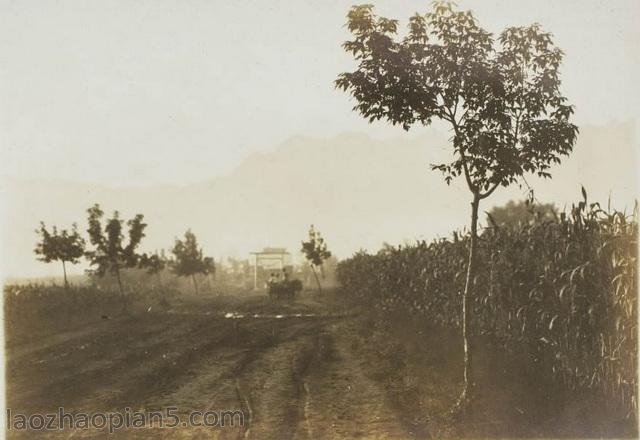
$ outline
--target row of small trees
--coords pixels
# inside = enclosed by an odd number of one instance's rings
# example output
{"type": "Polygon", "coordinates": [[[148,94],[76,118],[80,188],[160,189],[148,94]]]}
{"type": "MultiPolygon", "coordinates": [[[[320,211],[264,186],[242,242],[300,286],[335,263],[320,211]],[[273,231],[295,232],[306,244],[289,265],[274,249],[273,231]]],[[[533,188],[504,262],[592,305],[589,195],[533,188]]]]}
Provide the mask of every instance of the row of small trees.
{"type": "MultiPolygon", "coordinates": [[[[104,213],[98,203],[87,210],[88,216],[89,249],[75,222],[70,229],[60,229],[54,225],[50,231],[42,221],[38,230],[39,240],[34,250],[39,260],[48,263],[56,261],[62,263],[65,288],[68,288],[67,264],[77,264],[83,257],[87,259],[91,267],[89,273],[101,277],[107,274],[114,276],[117,281],[120,293],[124,296],[121,274],[123,270],[135,268],[144,269],[149,274],[159,276],[163,270],[169,269],[178,276],[192,278],[195,293],[199,294],[196,275],[200,274],[205,276],[215,273],[215,263],[212,257],[204,256],[203,251],[199,246],[195,235],[191,230],[187,230],[183,239],[176,239],[171,251],[173,258],[166,257],[164,252],[150,254],[138,252],[138,248],[145,235],[146,224],[141,213],[125,222],[116,210],[109,219],[104,219],[104,213]]],[[[302,250],[313,272],[319,291],[321,288],[318,273],[322,268],[324,261],[331,256],[325,241],[315,227],[311,224],[308,240],[302,242],[302,250]]]]}
{"type": "Polygon", "coordinates": [[[122,270],[137,268],[144,269],[150,274],[158,274],[169,267],[176,276],[192,278],[195,292],[198,293],[197,274],[208,275],[216,272],[213,258],[205,256],[198,244],[195,234],[189,230],[184,234],[184,239],[176,239],[171,251],[173,258],[168,258],[162,253],[147,254],[137,251],[145,234],[146,225],[143,214],[138,214],[125,222],[115,210],[110,219],[104,217],[104,212],[97,203],[87,210],[89,246],[74,223],[70,229],[60,229],[54,226],[49,230],[43,221],[37,231],[39,239],[34,251],[40,261],[47,262],[62,262],[65,288],[69,285],[67,277],[67,264],[77,264],[83,257],[87,259],[91,267],[89,273],[100,277],[109,274],[116,278],[120,293],[124,298],[124,291],[121,275],[122,270]]]}

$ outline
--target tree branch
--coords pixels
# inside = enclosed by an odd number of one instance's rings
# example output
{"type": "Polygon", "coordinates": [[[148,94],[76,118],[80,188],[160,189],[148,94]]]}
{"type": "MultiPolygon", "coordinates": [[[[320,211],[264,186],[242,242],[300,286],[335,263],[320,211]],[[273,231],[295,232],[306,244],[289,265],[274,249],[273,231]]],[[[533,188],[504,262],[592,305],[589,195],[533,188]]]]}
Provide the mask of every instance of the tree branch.
{"type": "MultiPolygon", "coordinates": [[[[465,179],[468,186],[471,192],[476,193],[478,189],[471,179],[467,162],[463,147],[461,146],[459,150],[461,158],[465,179]]],[[[457,123],[454,118],[449,109],[445,108],[445,113],[448,113],[449,119],[453,127],[455,135],[454,140],[455,144],[455,137],[457,137],[459,133],[459,128],[457,123]]]]}
{"type": "Polygon", "coordinates": [[[488,197],[496,190],[500,183],[498,180],[488,191],[484,192],[486,193],[481,193],[479,197],[481,199],[483,199],[488,197]]]}
{"type": "Polygon", "coordinates": [[[460,152],[461,158],[465,177],[467,184],[469,188],[473,193],[477,192],[477,188],[475,184],[472,182],[469,171],[467,163],[467,159],[464,153],[464,151],[461,147],[460,152]]]}

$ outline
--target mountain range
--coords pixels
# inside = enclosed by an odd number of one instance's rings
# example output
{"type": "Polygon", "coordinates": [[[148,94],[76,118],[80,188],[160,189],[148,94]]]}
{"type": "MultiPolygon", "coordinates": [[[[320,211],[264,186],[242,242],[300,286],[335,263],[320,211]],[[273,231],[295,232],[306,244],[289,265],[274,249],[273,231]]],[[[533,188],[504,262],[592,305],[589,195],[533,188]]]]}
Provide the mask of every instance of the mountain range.
{"type": "MultiPolygon", "coordinates": [[[[267,152],[253,153],[229,174],[185,186],[166,185],[125,188],[78,182],[5,178],[2,183],[2,272],[4,276],[25,277],[57,275],[61,268],[36,261],[33,253],[39,221],[65,228],[75,221],[83,232],[86,228],[86,208],[98,202],[108,214],[117,209],[127,219],[140,211],[148,224],[147,234],[142,247],[148,251],[171,247],[175,238],[190,228],[197,236],[206,253],[215,257],[230,256],[248,259],[248,253],[269,246],[284,246],[296,255],[311,223],[316,225],[326,239],[330,249],[341,259],[360,249],[376,250],[385,242],[394,243],[445,236],[468,224],[470,195],[461,180],[446,186],[441,174],[430,170],[429,164],[445,161],[450,150],[447,135],[435,131],[409,139],[375,139],[360,133],[346,133],[330,138],[293,137],[267,152]]],[[[637,194],[637,144],[635,123],[617,122],[605,125],[582,127],[574,154],[552,169],[553,179],[526,178],[540,202],[555,202],[560,209],[580,199],[581,184],[586,188],[591,201],[610,202],[617,208],[631,210],[637,194]]],[[[499,190],[480,207],[483,211],[512,199],[524,199],[528,189],[526,184],[499,190]]],[[[71,272],[79,273],[86,267],[78,264],[71,272]]]]}

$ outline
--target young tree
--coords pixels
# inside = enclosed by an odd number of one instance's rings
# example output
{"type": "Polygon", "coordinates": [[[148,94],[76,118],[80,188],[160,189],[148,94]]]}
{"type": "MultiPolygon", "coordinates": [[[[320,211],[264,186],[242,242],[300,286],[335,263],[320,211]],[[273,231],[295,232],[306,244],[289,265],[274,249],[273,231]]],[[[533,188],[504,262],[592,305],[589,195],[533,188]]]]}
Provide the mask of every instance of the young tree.
{"type": "Polygon", "coordinates": [[[84,253],[85,242],[77,230],[77,226],[74,222],[70,231],[66,229],[59,230],[54,225],[50,233],[42,221],[40,227],[36,232],[40,236],[40,240],[36,245],[34,252],[38,256],[38,260],[48,263],[54,261],[59,261],[62,263],[65,289],[68,289],[68,284],[66,267],[66,263],[76,264],[80,258],[84,253]]]}
{"type": "Polygon", "coordinates": [[[161,253],[156,252],[150,255],[144,253],[141,257],[139,263],[140,268],[145,269],[149,275],[155,275],[157,278],[158,286],[162,289],[162,281],[161,274],[163,270],[167,267],[168,261],[165,256],[164,251],[160,252],[161,253]]]}
{"type": "Polygon", "coordinates": [[[104,214],[99,205],[95,205],[87,210],[89,227],[87,231],[94,249],[85,253],[91,265],[96,267],[91,271],[102,278],[107,272],[116,277],[120,293],[124,297],[124,291],[121,278],[121,270],[127,268],[133,268],[137,266],[141,257],[136,251],[141,241],[145,236],[144,231],[147,225],[143,221],[143,215],[139,214],[126,222],[128,229],[128,241],[125,246],[123,229],[124,220],[120,219],[118,211],[114,211],[111,218],[107,219],[103,229],[102,222],[104,214]]]}
{"type": "Polygon", "coordinates": [[[327,246],[319,231],[315,229],[314,225],[311,224],[308,235],[308,241],[303,241],[301,250],[304,254],[312,270],[318,287],[318,291],[322,290],[317,272],[318,268],[320,271],[325,260],[331,257],[331,252],[327,250],[327,246]]]}
{"type": "Polygon", "coordinates": [[[176,239],[174,247],[172,251],[175,257],[175,261],[173,264],[173,271],[177,276],[191,277],[194,287],[195,294],[199,294],[197,281],[195,275],[200,274],[206,275],[215,272],[215,266],[213,258],[203,256],[203,251],[198,245],[196,237],[189,229],[184,236],[184,241],[176,239]]]}
{"type": "Polygon", "coordinates": [[[158,298],[160,306],[167,309],[170,305],[167,299],[167,291],[164,287],[161,274],[166,268],[170,262],[166,257],[163,249],[158,253],[157,251],[151,255],[145,254],[142,255],[139,262],[139,267],[145,270],[148,275],[156,277],[157,287],[154,292],[154,296],[158,298]]]}
{"type": "Polygon", "coordinates": [[[211,257],[204,257],[202,267],[203,265],[202,273],[207,281],[209,287],[211,291],[213,291],[213,287],[215,283],[215,279],[216,273],[215,268],[216,268],[214,259],[211,257]]]}
{"type": "Polygon", "coordinates": [[[563,54],[553,43],[551,34],[544,32],[538,24],[524,27],[508,27],[496,39],[478,24],[471,12],[455,10],[450,2],[435,1],[431,11],[423,15],[416,14],[409,19],[407,36],[397,37],[398,21],[376,16],[371,5],[354,6],[348,13],[348,28],[355,38],[344,43],[343,48],[352,55],[358,64],[356,71],[339,74],[336,87],[349,92],[358,102],[353,108],[371,121],[383,119],[406,130],[416,124],[429,125],[434,118],[443,121],[452,128],[452,161],[431,167],[442,172],[447,183],[462,175],[472,196],[470,249],[465,287],[462,299],[462,324],[464,359],[464,383],[459,404],[466,402],[472,387],[469,302],[472,295],[477,247],[477,224],[480,201],[488,197],[500,186],[507,186],[515,182],[527,172],[548,178],[550,167],[572,151],[578,130],[569,120],[574,110],[560,91],[559,68],[563,54]]]}

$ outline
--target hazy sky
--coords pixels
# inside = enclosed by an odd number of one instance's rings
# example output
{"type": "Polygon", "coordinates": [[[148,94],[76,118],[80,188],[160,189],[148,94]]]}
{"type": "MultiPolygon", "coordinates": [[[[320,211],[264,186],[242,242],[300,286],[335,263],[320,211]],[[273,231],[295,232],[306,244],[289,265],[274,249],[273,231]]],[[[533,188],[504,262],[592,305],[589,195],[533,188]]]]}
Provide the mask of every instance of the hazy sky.
{"type": "MultiPolygon", "coordinates": [[[[59,178],[119,185],[195,182],[230,170],[252,151],[268,149],[294,134],[331,136],[343,131],[363,131],[378,137],[399,136],[402,130],[381,124],[371,127],[352,111],[346,95],[332,88],[336,74],[353,66],[350,58],[339,46],[348,36],[344,26],[346,12],[354,0],[168,1],[52,1],[0,1],[0,139],[2,150],[2,174],[23,178],[59,178]]],[[[637,81],[640,76],[640,2],[636,0],[600,1],[588,0],[458,1],[460,7],[474,10],[481,23],[496,33],[505,26],[540,22],[567,54],[563,68],[564,90],[577,108],[577,123],[600,123],[638,118],[640,103],[637,81]]],[[[381,14],[404,20],[416,10],[424,11],[429,1],[370,0],[381,14]]]]}

